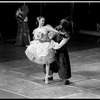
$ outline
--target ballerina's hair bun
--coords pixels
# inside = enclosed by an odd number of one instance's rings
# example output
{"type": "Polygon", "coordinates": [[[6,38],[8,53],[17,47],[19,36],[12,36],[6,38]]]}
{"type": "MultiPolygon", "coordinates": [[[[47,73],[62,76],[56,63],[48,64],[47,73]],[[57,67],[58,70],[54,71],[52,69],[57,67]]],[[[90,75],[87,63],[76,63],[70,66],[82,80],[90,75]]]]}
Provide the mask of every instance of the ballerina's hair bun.
{"type": "Polygon", "coordinates": [[[38,22],[42,17],[44,20],[44,17],[41,16],[37,17],[38,22]]]}

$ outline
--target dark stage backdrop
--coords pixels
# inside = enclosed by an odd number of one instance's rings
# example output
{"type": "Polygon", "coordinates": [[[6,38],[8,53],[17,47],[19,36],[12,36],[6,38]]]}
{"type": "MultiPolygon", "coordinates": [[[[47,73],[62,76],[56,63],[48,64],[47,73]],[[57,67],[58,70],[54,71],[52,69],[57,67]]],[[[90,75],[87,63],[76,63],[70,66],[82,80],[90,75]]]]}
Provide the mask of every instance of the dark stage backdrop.
{"type": "Polygon", "coordinates": [[[75,23],[78,29],[81,30],[79,29],[89,30],[93,30],[94,31],[95,30],[96,32],[96,23],[99,22],[100,24],[100,12],[99,14],[100,7],[100,3],[95,3],[91,2],[90,4],[88,3],[75,3],[74,6],[74,17],[73,15],[75,23]]]}
{"type": "MultiPolygon", "coordinates": [[[[36,17],[41,15],[45,17],[46,19],[46,24],[50,24],[54,27],[59,24],[59,21],[63,18],[65,18],[69,16],[73,13],[73,20],[75,24],[76,28],[76,29],[81,30],[79,29],[90,30],[96,30],[96,23],[99,22],[100,22],[100,16],[99,11],[100,7],[100,3],[74,3],[73,6],[73,11],[72,8],[72,3],[26,3],[26,4],[29,8],[28,18],[29,20],[28,22],[30,31],[30,35],[32,35],[32,32],[35,27],[36,29],[35,21],[36,23],[36,17]]],[[[19,7],[24,3],[0,3],[0,33],[1,33],[3,38],[15,38],[17,33],[17,24],[15,16],[15,13],[18,8],[19,7]]]]}

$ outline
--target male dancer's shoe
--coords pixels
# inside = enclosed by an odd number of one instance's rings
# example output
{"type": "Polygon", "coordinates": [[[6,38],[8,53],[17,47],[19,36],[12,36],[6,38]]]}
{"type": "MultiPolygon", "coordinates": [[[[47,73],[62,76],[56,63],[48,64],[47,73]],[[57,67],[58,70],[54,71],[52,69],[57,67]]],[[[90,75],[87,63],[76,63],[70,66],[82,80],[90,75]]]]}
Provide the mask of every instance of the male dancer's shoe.
{"type": "Polygon", "coordinates": [[[71,82],[69,80],[65,79],[62,81],[64,81],[64,85],[69,85],[71,82]]]}

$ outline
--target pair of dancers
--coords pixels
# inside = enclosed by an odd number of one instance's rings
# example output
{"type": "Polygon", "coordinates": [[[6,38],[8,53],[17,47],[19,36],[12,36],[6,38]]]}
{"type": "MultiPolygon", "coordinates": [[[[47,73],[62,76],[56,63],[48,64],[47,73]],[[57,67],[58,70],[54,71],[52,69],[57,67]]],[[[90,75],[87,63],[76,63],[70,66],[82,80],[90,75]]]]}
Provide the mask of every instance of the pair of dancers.
{"type": "Polygon", "coordinates": [[[50,64],[51,64],[56,61],[56,56],[55,58],[56,53],[56,49],[57,50],[61,48],[66,44],[69,39],[68,35],[67,33],[63,31],[59,31],[55,29],[50,25],[45,25],[44,27],[45,19],[45,18],[41,16],[39,17],[37,17],[38,25],[38,26],[33,32],[34,38],[33,36],[33,41],[30,42],[30,44],[25,51],[26,56],[33,62],[38,63],[36,64],[41,64],[46,66],[46,70],[45,83],[48,84],[49,80],[48,76],[49,77],[50,68],[50,64]],[[59,43],[54,41],[53,38],[61,34],[63,36],[62,40],[59,43]]]}

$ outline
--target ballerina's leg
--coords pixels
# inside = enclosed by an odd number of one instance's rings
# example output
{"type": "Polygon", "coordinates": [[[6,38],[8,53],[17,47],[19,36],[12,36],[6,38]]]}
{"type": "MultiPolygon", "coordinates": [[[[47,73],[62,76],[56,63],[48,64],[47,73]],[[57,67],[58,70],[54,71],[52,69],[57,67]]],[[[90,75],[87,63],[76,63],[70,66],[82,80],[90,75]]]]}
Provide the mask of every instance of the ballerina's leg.
{"type": "Polygon", "coordinates": [[[46,64],[46,73],[45,80],[45,84],[48,84],[48,80],[49,72],[50,64],[46,64]]]}

